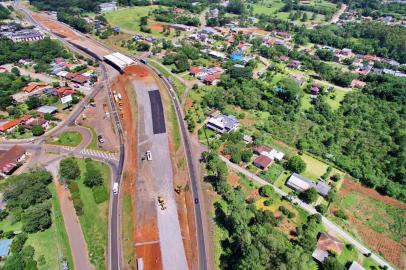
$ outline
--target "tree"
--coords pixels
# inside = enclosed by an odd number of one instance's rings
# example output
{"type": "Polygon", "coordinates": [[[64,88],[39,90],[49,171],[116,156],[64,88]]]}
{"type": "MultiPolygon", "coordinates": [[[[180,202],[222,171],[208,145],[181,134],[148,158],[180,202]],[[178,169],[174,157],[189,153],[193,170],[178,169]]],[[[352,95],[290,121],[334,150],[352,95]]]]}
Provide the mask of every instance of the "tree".
{"type": "Polygon", "coordinates": [[[300,156],[293,156],[293,157],[289,159],[288,164],[288,169],[294,172],[298,173],[302,173],[306,168],[306,164],[302,159],[300,156]]]}
{"type": "Polygon", "coordinates": [[[335,189],[331,189],[328,193],[326,197],[326,200],[330,203],[332,203],[338,200],[338,196],[336,191],[335,189]]]}
{"type": "Polygon", "coordinates": [[[240,0],[230,0],[226,8],[227,11],[231,13],[238,14],[243,14],[245,10],[244,3],[240,0]]]}
{"type": "Polygon", "coordinates": [[[27,99],[26,103],[28,107],[29,110],[35,109],[41,106],[42,105],[41,102],[40,98],[37,96],[31,96],[27,99]]]}
{"type": "Polygon", "coordinates": [[[20,76],[20,70],[16,67],[12,67],[11,69],[11,73],[15,75],[16,76],[20,76]]]}
{"type": "Polygon", "coordinates": [[[13,254],[19,253],[22,249],[25,243],[28,238],[27,234],[25,233],[19,233],[13,240],[10,249],[13,254]]]}
{"type": "Polygon", "coordinates": [[[340,209],[334,212],[334,214],[335,216],[345,220],[349,219],[348,218],[347,214],[341,209],[340,209]]]}
{"type": "Polygon", "coordinates": [[[327,210],[327,209],[326,205],[320,204],[315,207],[315,208],[320,214],[324,214],[327,210]]]}
{"type": "Polygon", "coordinates": [[[34,125],[32,128],[32,132],[34,136],[42,136],[40,135],[44,134],[45,130],[44,129],[41,125],[34,125]]]}
{"type": "Polygon", "coordinates": [[[99,186],[103,184],[103,178],[101,172],[95,168],[95,167],[92,160],[90,159],[86,159],[86,172],[84,178],[84,183],[86,186],[91,188],[95,186],[99,186]]]}
{"type": "Polygon", "coordinates": [[[332,255],[330,255],[326,258],[328,259],[322,264],[322,270],[340,270],[344,269],[344,266],[337,260],[336,256],[332,255]]]}
{"type": "Polygon", "coordinates": [[[312,188],[306,190],[300,193],[299,198],[307,203],[312,203],[316,201],[318,197],[318,194],[316,189],[312,187],[312,188]]]}
{"type": "Polygon", "coordinates": [[[252,158],[253,154],[251,150],[244,150],[243,152],[242,150],[241,157],[242,161],[248,163],[246,162],[250,162],[251,158],[252,158]]]}
{"type": "Polygon", "coordinates": [[[71,180],[77,179],[80,175],[80,169],[77,162],[74,158],[65,158],[67,159],[63,159],[60,163],[60,167],[59,172],[62,178],[62,179],[71,180]]]}
{"type": "Polygon", "coordinates": [[[39,231],[43,231],[47,229],[52,225],[51,210],[50,211],[51,206],[50,203],[42,203],[44,204],[36,205],[32,206],[25,211],[22,218],[23,228],[24,231],[29,233],[33,233],[39,231]]]}

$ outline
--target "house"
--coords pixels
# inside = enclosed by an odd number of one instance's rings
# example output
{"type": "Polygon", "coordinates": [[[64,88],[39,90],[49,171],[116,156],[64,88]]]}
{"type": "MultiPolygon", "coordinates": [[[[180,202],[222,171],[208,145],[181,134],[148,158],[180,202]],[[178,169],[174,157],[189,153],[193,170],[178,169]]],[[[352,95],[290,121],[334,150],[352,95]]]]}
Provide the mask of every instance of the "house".
{"type": "Polygon", "coordinates": [[[209,50],[208,55],[214,58],[223,60],[227,59],[227,57],[224,53],[216,51],[210,51],[209,50]]]}
{"type": "Polygon", "coordinates": [[[312,95],[318,95],[320,93],[320,89],[319,85],[315,84],[313,84],[310,89],[312,95]]]}
{"type": "Polygon", "coordinates": [[[294,74],[290,75],[290,78],[296,82],[299,86],[303,86],[303,85],[306,81],[303,74],[297,73],[298,74],[294,74]]]}
{"type": "Polygon", "coordinates": [[[79,74],[75,73],[68,72],[65,76],[66,79],[71,80],[79,74]]]}
{"type": "Polygon", "coordinates": [[[229,132],[234,131],[238,128],[239,124],[239,123],[236,117],[231,115],[226,116],[224,115],[219,115],[219,116],[209,119],[209,120],[206,126],[210,129],[211,129],[221,134],[223,134],[229,132]]]}
{"type": "Polygon", "coordinates": [[[252,136],[251,136],[244,134],[243,136],[243,140],[245,144],[249,144],[253,142],[253,140],[252,136]]]}
{"type": "Polygon", "coordinates": [[[6,257],[8,256],[10,248],[12,241],[12,239],[1,239],[0,242],[0,260],[2,260],[6,257]]]}
{"type": "Polygon", "coordinates": [[[81,74],[77,74],[74,78],[71,79],[72,82],[77,83],[81,85],[85,84],[88,80],[88,77],[85,76],[81,74]]]}
{"type": "Polygon", "coordinates": [[[329,253],[335,253],[337,256],[340,255],[343,249],[344,244],[340,241],[332,236],[326,233],[321,233],[318,240],[316,250],[312,253],[312,257],[316,260],[322,263],[326,260],[329,255],[329,253]]]}
{"type": "Polygon", "coordinates": [[[189,73],[190,75],[195,76],[201,72],[202,70],[201,68],[196,66],[192,66],[191,68],[190,66],[189,73]]]}
{"type": "Polygon", "coordinates": [[[30,115],[24,115],[24,116],[18,119],[14,119],[6,122],[1,125],[0,128],[0,133],[8,133],[13,131],[16,127],[22,123],[24,123],[33,117],[30,115]]]}
{"type": "Polygon", "coordinates": [[[282,38],[289,39],[291,38],[291,35],[287,32],[276,32],[276,35],[282,38]]]}
{"type": "Polygon", "coordinates": [[[61,87],[57,89],[57,93],[59,97],[63,97],[69,95],[75,94],[76,93],[75,90],[72,89],[68,87],[61,87]]]}
{"type": "Polygon", "coordinates": [[[296,173],[293,173],[287,181],[286,184],[289,187],[297,191],[302,192],[311,188],[312,188],[316,189],[319,194],[323,196],[327,195],[331,188],[332,187],[323,181],[319,181],[316,185],[310,180],[296,173]]]}
{"type": "Polygon", "coordinates": [[[361,266],[358,262],[355,261],[354,260],[348,269],[349,270],[365,270],[365,268],[361,266]]]}
{"type": "Polygon", "coordinates": [[[292,68],[296,69],[300,68],[301,62],[297,60],[293,60],[289,62],[287,66],[290,68],[292,68]]]}
{"type": "Polygon", "coordinates": [[[236,51],[235,51],[230,54],[230,59],[233,61],[239,62],[243,60],[244,56],[242,51],[240,50],[236,51]]]}
{"type": "Polygon", "coordinates": [[[365,87],[366,83],[362,81],[354,79],[351,83],[351,87],[354,88],[363,89],[361,88],[365,87]]]}
{"type": "Polygon", "coordinates": [[[44,34],[39,31],[35,29],[24,29],[22,30],[16,31],[12,33],[9,37],[13,42],[29,42],[36,41],[44,39],[44,34]]]}
{"type": "Polygon", "coordinates": [[[54,63],[57,65],[64,66],[66,64],[66,60],[62,57],[58,57],[54,59],[54,63]]]}
{"type": "Polygon", "coordinates": [[[203,83],[207,84],[208,85],[213,85],[213,84],[215,85],[220,78],[220,77],[222,73],[220,72],[218,72],[207,76],[203,79],[203,83]]]}
{"type": "Polygon", "coordinates": [[[259,155],[263,155],[267,156],[273,160],[279,160],[279,161],[283,159],[285,155],[284,153],[275,149],[263,145],[259,145],[254,148],[254,153],[258,154],[259,155]]]}
{"type": "Polygon", "coordinates": [[[265,170],[273,163],[273,159],[265,155],[260,155],[254,160],[253,164],[257,167],[263,170],[265,170]]]}
{"type": "Polygon", "coordinates": [[[29,84],[21,89],[21,92],[28,93],[30,93],[38,90],[46,86],[46,84],[38,83],[29,83],[29,84]]]}
{"type": "Polygon", "coordinates": [[[43,106],[42,106],[37,109],[37,113],[39,113],[41,115],[50,114],[54,114],[58,110],[57,108],[52,106],[45,105],[43,106]]]}
{"type": "Polygon", "coordinates": [[[22,125],[25,129],[32,130],[33,126],[40,126],[46,130],[49,128],[49,122],[43,118],[32,118],[24,124],[22,125]]]}
{"type": "Polygon", "coordinates": [[[18,145],[16,145],[9,149],[9,150],[5,151],[0,154],[0,174],[4,176],[7,175],[11,174],[17,167],[26,157],[26,150],[22,147],[18,145]]]}
{"type": "Polygon", "coordinates": [[[114,2],[103,3],[99,4],[99,8],[101,13],[110,12],[117,10],[117,2],[112,1],[114,2]]]}

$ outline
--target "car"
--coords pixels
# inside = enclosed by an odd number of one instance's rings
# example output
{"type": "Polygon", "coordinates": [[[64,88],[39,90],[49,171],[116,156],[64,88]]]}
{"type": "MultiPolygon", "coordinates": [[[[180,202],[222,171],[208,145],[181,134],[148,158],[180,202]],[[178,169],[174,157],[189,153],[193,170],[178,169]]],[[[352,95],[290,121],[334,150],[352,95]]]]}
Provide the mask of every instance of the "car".
{"type": "Polygon", "coordinates": [[[99,142],[102,143],[104,143],[104,139],[103,139],[102,135],[98,135],[98,137],[97,137],[99,142]]]}
{"type": "Polygon", "coordinates": [[[198,204],[199,203],[199,199],[197,198],[195,198],[194,202],[195,200],[195,204],[198,204]]]}
{"type": "Polygon", "coordinates": [[[152,156],[151,151],[147,150],[149,151],[146,151],[146,157],[148,161],[151,161],[152,160],[152,156]]]}

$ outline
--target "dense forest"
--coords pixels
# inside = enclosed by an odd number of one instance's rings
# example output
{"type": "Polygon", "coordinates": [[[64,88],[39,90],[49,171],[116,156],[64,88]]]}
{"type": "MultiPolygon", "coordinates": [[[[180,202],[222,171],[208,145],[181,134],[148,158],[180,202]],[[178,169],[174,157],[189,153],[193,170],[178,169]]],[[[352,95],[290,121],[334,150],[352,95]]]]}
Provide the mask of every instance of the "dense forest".
{"type": "MultiPolygon", "coordinates": [[[[215,221],[217,225],[228,232],[228,237],[222,241],[222,250],[224,251],[220,257],[221,269],[314,269],[317,267],[311,256],[316,244],[317,238],[317,234],[322,230],[321,219],[321,215],[314,215],[308,216],[305,224],[297,229],[297,238],[289,240],[286,234],[277,229],[278,225],[284,217],[275,218],[272,212],[259,210],[252,201],[246,200],[247,195],[240,187],[232,188],[227,182],[227,178],[228,172],[225,163],[221,161],[215,152],[204,152],[203,156],[208,174],[205,180],[212,184],[217,193],[221,196],[222,202],[215,202],[215,221]]],[[[271,188],[268,187],[267,193],[268,197],[276,198],[277,196],[271,188]]]]}
{"type": "Polygon", "coordinates": [[[406,29],[399,26],[390,26],[380,23],[348,23],[342,27],[334,26],[325,26],[314,29],[303,31],[312,43],[323,44],[340,48],[352,48],[356,52],[362,54],[375,54],[379,56],[386,57],[396,60],[402,63],[406,63],[406,29]]]}
{"type": "Polygon", "coordinates": [[[406,7],[403,3],[389,2],[382,1],[376,0],[332,0],[332,2],[337,3],[343,3],[348,5],[352,9],[358,10],[362,15],[367,16],[372,16],[374,17],[390,15],[398,15],[396,14],[406,15],[406,7]]]}
{"type": "Polygon", "coordinates": [[[366,185],[375,188],[379,191],[404,201],[406,200],[406,99],[406,79],[382,76],[370,76],[365,79],[368,83],[364,91],[348,93],[337,111],[333,111],[322,95],[313,101],[313,107],[303,113],[300,107],[303,92],[293,80],[287,78],[280,81],[276,90],[267,83],[272,80],[272,72],[267,75],[264,80],[250,80],[245,78],[241,70],[237,75],[229,72],[223,76],[221,83],[204,97],[204,106],[215,107],[224,110],[227,104],[235,105],[247,110],[256,110],[268,112],[271,116],[265,121],[257,121],[256,129],[268,132],[277,138],[297,147],[329,160],[349,172],[366,185]]]}
{"type": "Polygon", "coordinates": [[[30,4],[36,7],[41,10],[50,10],[57,11],[62,10],[73,9],[91,12],[94,12],[98,10],[98,4],[99,4],[107,1],[99,0],[57,0],[59,1],[51,0],[29,0],[30,4]]]}
{"type": "Polygon", "coordinates": [[[10,10],[2,5],[0,5],[0,20],[9,18],[10,14],[11,14],[10,10]]]}

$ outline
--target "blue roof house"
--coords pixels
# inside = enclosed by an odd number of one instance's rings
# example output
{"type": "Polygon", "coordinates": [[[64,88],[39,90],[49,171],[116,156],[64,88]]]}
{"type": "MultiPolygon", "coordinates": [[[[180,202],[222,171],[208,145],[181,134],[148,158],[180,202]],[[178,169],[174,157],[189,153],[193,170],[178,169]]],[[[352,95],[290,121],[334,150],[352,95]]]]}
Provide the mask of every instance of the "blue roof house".
{"type": "Polygon", "coordinates": [[[4,240],[0,240],[0,258],[3,258],[7,256],[9,252],[10,247],[12,242],[12,239],[2,239],[4,240]]]}
{"type": "Polygon", "coordinates": [[[235,51],[231,53],[230,58],[233,62],[234,61],[238,62],[243,60],[244,56],[242,51],[235,51]]]}

